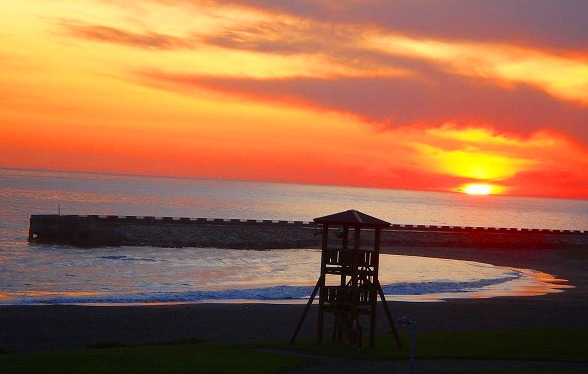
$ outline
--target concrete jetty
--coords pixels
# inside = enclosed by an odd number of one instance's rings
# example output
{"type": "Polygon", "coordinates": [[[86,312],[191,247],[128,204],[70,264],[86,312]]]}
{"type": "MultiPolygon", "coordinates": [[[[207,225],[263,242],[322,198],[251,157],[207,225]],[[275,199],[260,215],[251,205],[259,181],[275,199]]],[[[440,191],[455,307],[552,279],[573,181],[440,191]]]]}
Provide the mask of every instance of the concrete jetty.
{"type": "MultiPolygon", "coordinates": [[[[32,215],[30,219],[29,239],[30,243],[59,244],[83,247],[118,246],[197,247],[232,248],[239,249],[320,248],[321,243],[320,228],[315,222],[270,220],[228,219],[162,217],[79,215],[32,215]]],[[[588,231],[478,227],[411,225],[394,224],[382,231],[382,244],[392,246],[425,247],[526,248],[546,249],[559,248],[580,247],[588,248],[588,231]]]]}

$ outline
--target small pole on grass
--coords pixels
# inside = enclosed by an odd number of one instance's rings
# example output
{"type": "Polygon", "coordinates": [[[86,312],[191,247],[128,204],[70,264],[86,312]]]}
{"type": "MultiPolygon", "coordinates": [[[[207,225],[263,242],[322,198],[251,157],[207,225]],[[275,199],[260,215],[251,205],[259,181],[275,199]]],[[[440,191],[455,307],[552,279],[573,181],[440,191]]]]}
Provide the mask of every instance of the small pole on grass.
{"type": "Polygon", "coordinates": [[[411,346],[410,359],[409,374],[415,374],[415,366],[416,344],[416,329],[417,323],[404,316],[396,320],[400,327],[411,327],[411,346]]]}

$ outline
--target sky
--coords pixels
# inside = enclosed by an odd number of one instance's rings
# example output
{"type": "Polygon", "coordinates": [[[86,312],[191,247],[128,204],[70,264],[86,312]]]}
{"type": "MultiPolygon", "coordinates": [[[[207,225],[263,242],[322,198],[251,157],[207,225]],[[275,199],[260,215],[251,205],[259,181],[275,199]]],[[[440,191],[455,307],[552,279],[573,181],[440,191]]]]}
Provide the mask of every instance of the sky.
{"type": "Polygon", "coordinates": [[[469,184],[482,184],[498,194],[588,199],[588,0],[433,0],[429,1],[363,0],[139,0],[21,0],[0,2],[0,167],[66,170],[337,185],[449,192],[464,192],[469,184]]]}

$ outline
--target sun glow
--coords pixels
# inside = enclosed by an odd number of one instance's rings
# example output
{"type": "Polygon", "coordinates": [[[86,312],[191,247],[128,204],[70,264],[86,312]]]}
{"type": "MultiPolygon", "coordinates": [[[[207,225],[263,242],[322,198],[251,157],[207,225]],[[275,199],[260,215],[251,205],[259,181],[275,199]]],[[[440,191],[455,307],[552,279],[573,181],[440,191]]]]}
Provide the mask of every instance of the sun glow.
{"type": "Polygon", "coordinates": [[[488,195],[492,193],[494,189],[491,185],[487,184],[468,184],[463,188],[463,192],[470,195],[488,195]]]}

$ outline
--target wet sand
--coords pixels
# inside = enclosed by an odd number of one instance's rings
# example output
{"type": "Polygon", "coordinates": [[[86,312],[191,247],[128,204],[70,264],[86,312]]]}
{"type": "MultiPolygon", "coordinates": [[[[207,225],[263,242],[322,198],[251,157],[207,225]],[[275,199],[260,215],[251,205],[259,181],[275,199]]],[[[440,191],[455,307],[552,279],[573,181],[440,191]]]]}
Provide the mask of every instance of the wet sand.
{"type": "MultiPolygon", "coordinates": [[[[140,344],[187,340],[197,340],[211,342],[251,342],[273,340],[289,340],[305,306],[301,304],[202,304],[128,306],[0,306],[0,349],[10,352],[48,351],[78,349],[101,344],[140,344]]],[[[383,248],[383,252],[388,253],[478,261],[499,265],[539,270],[567,280],[574,287],[561,292],[541,296],[519,297],[503,297],[487,299],[459,299],[430,303],[388,302],[394,317],[407,316],[417,322],[420,331],[482,330],[508,328],[557,327],[588,327],[588,254],[588,249],[560,250],[508,250],[441,248],[416,249],[412,248],[383,248]]],[[[313,306],[297,339],[316,336],[316,307],[313,306]]],[[[381,334],[390,330],[381,307],[378,311],[378,329],[381,334]]],[[[330,335],[330,326],[326,325],[325,336],[330,335]]]]}

